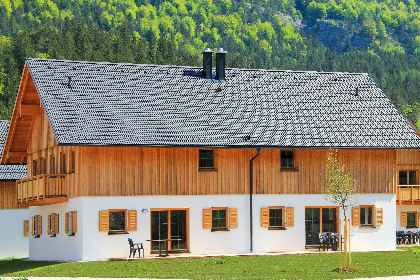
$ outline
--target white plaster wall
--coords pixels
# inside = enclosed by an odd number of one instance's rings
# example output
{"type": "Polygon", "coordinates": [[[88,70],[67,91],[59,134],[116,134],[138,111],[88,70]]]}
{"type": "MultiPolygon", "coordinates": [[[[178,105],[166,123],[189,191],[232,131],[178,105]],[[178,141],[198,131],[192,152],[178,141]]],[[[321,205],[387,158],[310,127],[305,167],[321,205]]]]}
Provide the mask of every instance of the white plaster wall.
{"type": "MultiPolygon", "coordinates": [[[[395,194],[363,194],[362,196],[363,200],[358,205],[375,205],[383,208],[384,225],[375,227],[377,228],[353,226],[351,228],[351,246],[352,250],[396,250],[396,244],[395,240],[396,222],[395,216],[396,208],[396,203],[395,194]]],[[[348,217],[351,217],[351,208],[348,211],[348,217]]]]}
{"type": "Polygon", "coordinates": [[[0,223],[2,227],[0,231],[0,259],[13,257],[14,258],[27,258],[29,254],[29,237],[24,237],[24,223],[23,221],[28,219],[29,215],[27,209],[2,209],[0,212],[0,223]]]}
{"type": "Polygon", "coordinates": [[[401,224],[401,212],[414,211],[420,212],[420,205],[397,205],[396,208],[396,230],[399,231],[407,231],[420,230],[417,228],[410,228],[402,227],[401,224]]]}
{"type": "MultiPolygon", "coordinates": [[[[141,196],[119,197],[86,197],[70,199],[68,203],[39,207],[31,207],[30,215],[43,214],[43,235],[39,238],[30,238],[30,259],[81,260],[102,260],[115,257],[128,257],[129,253],[128,238],[132,238],[136,242],[143,242],[146,256],[150,254],[150,242],[144,241],[151,237],[150,220],[150,208],[189,208],[189,241],[191,254],[249,253],[250,249],[249,195],[210,195],[206,196],[141,196]],[[99,210],[120,209],[137,210],[138,219],[137,224],[137,231],[126,234],[110,235],[106,232],[99,232],[99,210]],[[212,232],[208,229],[203,229],[202,210],[211,207],[221,207],[238,208],[238,228],[220,232],[212,232]],[[75,237],[69,237],[63,233],[64,221],[64,212],[78,210],[78,232],[75,237]],[[47,228],[46,217],[52,212],[60,214],[60,233],[54,238],[45,234],[47,228]],[[142,213],[142,209],[147,209],[148,213],[142,213]]],[[[253,213],[254,253],[294,251],[301,251],[305,249],[305,206],[326,206],[331,204],[324,200],[324,195],[254,195],[254,208],[253,213]],[[294,226],[285,230],[275,231],[260,227],[260,215],[261,207],[278,206],[294,207],[294,226]]],[[[352,226],[352,250],[390,250],[395,249],[395,194],[364,194],[361,205],[375,205],[384,207],[384,225],[376,228],[362,228],[352,226]]],[[[351,217],[351,208],[346,214],[351,217]]],[[[343,219],[343,212],[339,215],[343,219]]]]}
{"type": "Polygon", "coordinates": [[[30,221],[29,252],[29,260],[61,260],[66,261],[83,260],[83,223],[83,211],[82,198],[73,198],[75,199],[70,199],[68,203],[62,203],[43,206],[29,207],[29,217],[36,215],[42,215],[42,235],[38,238],[34,238],[31,234],[31,218],[30,221]],[[77,233],[73,236],[68,236],[64,230],[65,220],[64,222],[65,213],[71,211],[77,211],[77,233]],[[50,237],[47,232],[48,223],[47,222],[48,214],[55,213],[59,214],[59,233],[54,237],[50,237]]]}
{"type": "MultiPolygon", "coordinates": [[[[333,206],[324,199],[324,195],[307,195],[254,195],[254,252],[260,253],[267,252],[301,251],[305,249],[306,240],[305,231],[305,206],[333,206]],[[285,230],[270,230],[260,227],[260,208],[269,206],[279,206],[294,207],[294,226],[285,230]]],[[[391,194],[363,194],[360,205],[374,205],[384,207],[384,225],[375,228],[369,227],[363,228],[356,226],[351,226],[351,246],[353,250],[391,250],[395,249],[395,214],[395,195],[391,194]]],[[[346,212],[347,218],[351,218],[351,207],[346,212]]],[[[344,220],[344,213],[340,209],[339,214],[340,218],[344,220]]]]}
{"type": "Polygon", "coordinates": [[[84,198],[85,219],[84,230],[84,234],[85,240],[83,254],[85,260],[97,260],[114,257],[128,257],[129,253],[128,238],[132,238],[134,242],[143,242],[146,256],[150,254],[150,242],[146,241],[151,238],[150,219],[150,208],[189,208],[189,232],[190,250],[192,254],[234,253],[245,253],[249,251],[249,227],[248,220],[249,214],[248,202],[249,204],[248,196],[240,195],[227,195],[225,196],[180,196],[114,197],[96,197],[84,198]],[[119,235],[110,235],[106,232],[99,232],[99,211],[108,209],[125,209],[138,211],[138,218],[137,231],[119,235]],[[223,207],[238,208],[238,228],[225,232],[211,232],[211,230],[204,230],[202,226],[202,209],[211,207],[223,207]],[[142,213],[141,209],[147,209],[148,213],[142,213]]]}

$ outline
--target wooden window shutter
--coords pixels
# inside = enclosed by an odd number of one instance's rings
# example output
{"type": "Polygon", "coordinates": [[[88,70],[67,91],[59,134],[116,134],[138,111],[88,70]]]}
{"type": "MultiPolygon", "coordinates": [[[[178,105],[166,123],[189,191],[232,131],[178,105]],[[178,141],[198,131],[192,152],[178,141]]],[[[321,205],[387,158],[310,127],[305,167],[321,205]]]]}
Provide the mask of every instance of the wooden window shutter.
{"type": "Polygon", "coordinates": [[[402,227],[406,227],[407,225],[407,212],[401,212],[401,225],[402,227]]]}
{"type": "Polygon", "coordinates": [[[137,210],[128,210],[128,225],[127,230],[130,231],[137,231],[137,210]]]}
{"type": "Polygon", "coordinates": [[[360,207],[352,207],[352,225],[355,226],[360,226],[360,207]]]}
{"type": "Polygon", "coordinates": [[[51,215],[48,215],[47,222],[47,234],[50,234],[51,232],[51,215]]]}
{"type": "MultiPolygon", "coordinates": [[[[72,234],[78,233],[77,232],[77,211],[71,211],[71,224],[72,234]]],[[[109,222],[109,217],[108,220],[109,222]]]]}
{"type": "Polygon", "coordinates": [[[376,207],[375,211],[376,213],[376,225],[383,225],[383,207],[376,207]]]}
{"type": "Polygon", "coordinates": [[[418,227],[420,224],[420,212],[415,213],[417,214],[417,222],[416,226],[418,227]]]}
{"type": "Polygon", "coordinates": [[[31,235],[34,236],[35,234],[35,216],[32,216],[31,219],[31,235]]]}
{"type": "Polygon", "coordinates": [[[64,230],[67,235],[68,233],[68,212],[66,212],[64,218],[65,222],[64,224],[65,230],[64,230]]]}
{"type": "Polygon", "coordinates": [[[37,215],[37,231],[38,235],[41,235],[42,233],[42,217],[41,215],[37,215]]]}
{"type": "Polygon", "coordinates": [[[108,232],[109,230],[109,211],[107,210],[103,210],[105,211],[99,211],[99,231],[102,232],[108,232]]]}
{"type": "Polygon", "coordinates": [[[24,220],[24,236],[28,236],[29,234],[29,220],[24,220]]]}
{"type": "Polygon", "coordinates": [[[294,208],[292,207],[287,207],[286,210],[286,227],[294,227],[294,208]]]}
{"type": "Polygon", "coordinates": [[[269,227],[269,208],[261,208],[261,227],[269,227]]]}
{"type": "Polygon", "coordinates": [[[59,214],[54,214],[54,229],[53,234],[58,234],[59,232],[59,214]]]}
{"type": "Polygon", "coordinates": [[[212,209],[203,209],[203,229],[211,229],[212,227],[212,209]]]}
{"type": "Polygon", "coordinates": [[[238,212],[237,208],[230,208],[229,211],[229,228],[237,228],[238,226],[238,215],[237,217],[238,212]]]}

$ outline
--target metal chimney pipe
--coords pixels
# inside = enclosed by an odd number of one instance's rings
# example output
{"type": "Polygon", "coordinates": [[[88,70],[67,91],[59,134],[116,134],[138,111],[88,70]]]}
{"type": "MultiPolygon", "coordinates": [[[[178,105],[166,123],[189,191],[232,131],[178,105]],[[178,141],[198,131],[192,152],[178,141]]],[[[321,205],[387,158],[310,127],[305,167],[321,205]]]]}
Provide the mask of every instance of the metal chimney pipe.
{"type": "Polygon", "coordinates": [[[225,61],[226,61],[225,57],[227,52],[222,50],[224,49],[220,47],[216,53],[216,75],[215,79],[221,81],[225,81],[225,61]]]}
{"type": "Polygon", "coordinates": [[[203,68],[204,78],[210,80],[212,79],[212,57],[213,51],[212,51],[208,48],[206,48],[205,51],[202,52],[203,56],[203,68]]]}

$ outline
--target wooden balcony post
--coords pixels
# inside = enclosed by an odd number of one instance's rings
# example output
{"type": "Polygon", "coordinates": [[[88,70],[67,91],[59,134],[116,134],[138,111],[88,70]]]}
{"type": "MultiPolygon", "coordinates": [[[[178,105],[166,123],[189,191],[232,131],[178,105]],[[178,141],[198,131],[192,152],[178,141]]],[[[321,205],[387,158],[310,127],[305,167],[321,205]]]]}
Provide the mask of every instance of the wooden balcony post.
{"type": "Polygon", "coordinates": [[[413,191],[413,186],[411,186],[411,202],[413,206],[414,204],[413,191]]]}

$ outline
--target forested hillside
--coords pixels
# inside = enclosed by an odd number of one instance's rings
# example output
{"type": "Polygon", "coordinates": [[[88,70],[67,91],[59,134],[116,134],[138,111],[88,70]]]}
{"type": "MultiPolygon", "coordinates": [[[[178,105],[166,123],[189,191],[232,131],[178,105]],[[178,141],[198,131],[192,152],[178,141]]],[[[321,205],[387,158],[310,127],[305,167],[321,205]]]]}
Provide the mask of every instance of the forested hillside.
{"type": "Polygon", "coordinates": [[[221,47],[228,51],[228,67],[354,72],[368,72],[402,112],[420,127],[420,13],[419,0],[398,1],[394,0],[379,1],[357,0],[256,0],[252,1],[212,0],[70,0],[0,0],[0,118],[9,119],[17,91],[25,57],[39,57],[61,59],[187,65],[201,65],[201,51],[208,47],[214,49],[221,47]]]}

